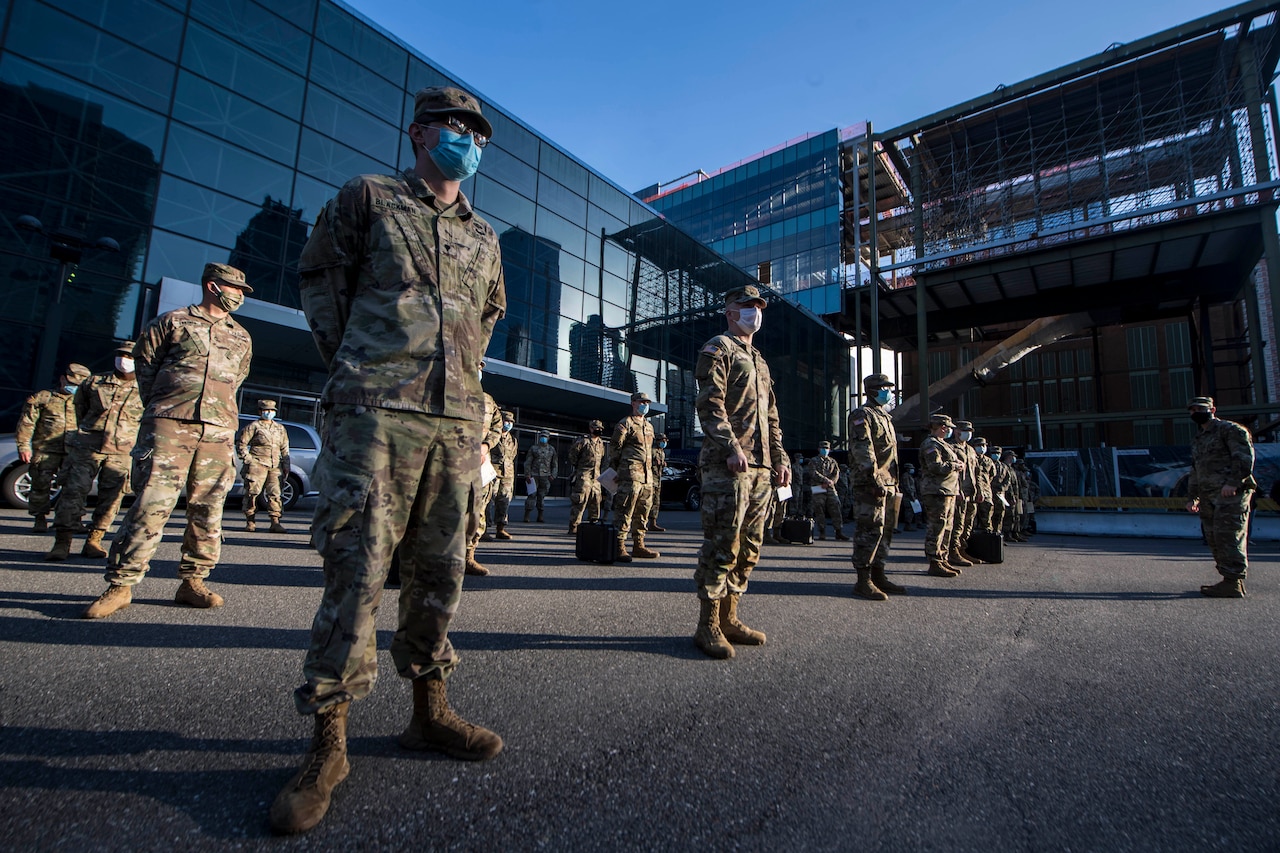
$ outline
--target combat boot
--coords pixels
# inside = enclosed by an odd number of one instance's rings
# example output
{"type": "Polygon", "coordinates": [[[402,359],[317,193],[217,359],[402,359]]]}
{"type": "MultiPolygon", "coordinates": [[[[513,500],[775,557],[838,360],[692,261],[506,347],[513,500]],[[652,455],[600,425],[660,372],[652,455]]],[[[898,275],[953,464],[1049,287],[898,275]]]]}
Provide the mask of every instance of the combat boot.
{"type": "Polygon", "coordinates": [[[966,560],[973,565],[980,565],[985,562],[980,559],[975,557],[967,551],[967,547],[962,547],[958,553],[966,560]]]}
{"type": "Polygon", "coordinates": [[[68,559],[73,539],[73,533],[68,530],[62,530],[60,529],[55,531],[55,543],[51,550],[44,557],[44,561],[63,561],[68,559]]]}
{"type": "Polygon", "coordinates": [[[735,651],[723,635],[720,625],[719,609],[721,602],[713,600],[700,599],[700,614],[698,626],[694,638],[695,645],[705,654],[716,659],[728,659],[734,657],[735,651]]]}
{"type": "Polygon", "coordinates": [[[34,521],[32,529],[33,532],[47,532],[49,527],[46,515],[42,513],[34,515],[34,521]]]}
{"type": "Polygon", "coordinates": [[[524,510],[523,519],[522,518],[523,523],[529,523],[532,512],[532,507],[526,506],[524,510]]]}
{"type": "Polygon", "coordinates": [[[491,759],[501,751],[503,744],[501,737],[489,730],[462,720],[448,704],[445,680],[430,678],[419,678],[412,681],[414,710],[410,723],[397,740],[402,748],[417,751],[439,751],[456,758],[473,761],[491,759]]]}
{"type": "Polygon", "coordinates": [[[256,527],[255,516],[247,514],[246,517],[246,523],[245,530],[248,532],[256,532],[256,527]]]}
{"type": "Polygon", "coordinates": [[[490,573],[489,570],[479,563],[475,558],[475,548],[468,548],[466,552],[465,571],[465,575],[480,576],[486,576],[490,573]]]}
{"type": "Polygon", "coordinates": [[[575,522],[571,522],[568,528],[567,534],[572,536],[576,535],[579,524],[575,522]]]}
{"type": "Polygon", "coordinates": [[[876,584],[871,580],[871,569],[856,569],[858,579],[853,591],[855,595],[874,601],[883,601],[888,599],[887,594],[879,589],[876,584]]]}
{"type": "Polygon", "coordinates": [[[662,527],[655,522],[648,525],[648,531],[655,532],[666,532],[666,528],[662,527]]]}
{"type": "Polygon", "coordinates": [[[545,523],[544,514],[544,510],[541,508],[539,508],[537,514],[536,523],[545,523]]]}
{"type": "Polygon", "coordinates": [[[303,833],[315,826],[325,815],[330,804],[333,789],[347,777],[350,771],[347,750],[346,730],[350,702],[343,702],[315,715],[313,738],[301,767],[278,794],[270,809],[269,821],[272,831],[281,834],[303,833]]]}
{"type": "Polygon", "coordinates": [[[496,533],[494,534],[494,538],[500,540],[508,540],[512,538],[511,534],[508,533],[505,528],[505,524],[501,525],[497,525],[496,533]]]}
{"type": "Polygon", "coordinates": [[[741,594],[729,592],[725,598],[719,601],[719,624],[721,632],[725,639],[732,644],[747,645],[764,645],[767,638],[765,633],[748,627],[738,619],[737,610],[741,594]]]}
{"type": "Polygon", "coordinates": [[[841,525],[835,528],[834,534],[836,540],[841,541],[849,541],[850,537],[845,534],[841,525]]]}
{"type": "Polygon", "coordinates": [[[1242,578],[1236,577],[1224,577],[1219,583],[1211,585],[1202,585],[1200,591],[1204,596],[1218,598],[1244,598],[1246,594],[1242,578]]]}
{"type": "Polygon", "coordinates": [[[936,560],[930,560],[927,574],[931,576],[948,578],[955,577],[959,574],[947,566],[944,562],[936,560]]]}
{"type": "Polygon", "coordinates": [[[645,546],[644,534],[639,534],[634,537],[634,546],[631,552],[632,557],[650,559],[657,558],[661,556],[660,552],[650,549],[645,546]]]}
{"type": "Polygon", "coordinates": [[[780,544],[778,539],[774,536],[772,528],[766,528],[762,540],[763,543],[768,544],[780,544]]]}
{"type": "Polygon", "coordinates": [[[278,534],[284,534],[288,532],[286,528],[280,523],[278,516],[271,516],[271,523],[268,532],[278,534]]]}
{"type": "Polygon", "coordinates": [[[86,542],[82,548],[81,555],[86,557],[95,558],[105,558],[107,555],[107,551],[101,547],[105,533],[105,530],[93,529],[89,534],[86,542]]]}
{"type": "Polygon", "coordinates": [[[224,604],[223,597],[209,590],[205,585],[202,578],[184,578],[174,597],[176,603],[185,604],[195,608],[204,609],[217,608],[224,604]]]}
{"type": "Polygon", "coordinates": [[[962,575],[963,572],[960,566],[952,564],[948,559],[945,558],[940,561],[943,567],[957,575],[962,575]]]}
{"type": "Polygon", "coordinates": [[[887,579],[885,567],[881,566],[873,566],[871,570],[871,579],[873,584],[883,592],[892,595],[904,595],[909,592],[906,588],[887,579]]]}
{"type": "Polygon", "coordinates": [[[817,531],[816,540],[826,540],[825,528],[825,524],[821,525],[823,526],[818,527],[817,531]]]}
{"type": "Polygon", "coordinates": [[[953,570],[957,567],[970,567],[974,564],[963,557],[957,547],[953,547],[950,552],[945,561],[953,570]]]}
{"type": "Polygon", "coordinates": [[[628,563],[632,561],[632,557],[627,549],[625,540],[618,540],[616,562],[628,563]]]}
{"type": "Polygon", "coordinates": [[[89,605],[82,615],[85,619],[93,619],[104,618],[131,605],[133,587],[111,584],[105,592],[89,605]]]}

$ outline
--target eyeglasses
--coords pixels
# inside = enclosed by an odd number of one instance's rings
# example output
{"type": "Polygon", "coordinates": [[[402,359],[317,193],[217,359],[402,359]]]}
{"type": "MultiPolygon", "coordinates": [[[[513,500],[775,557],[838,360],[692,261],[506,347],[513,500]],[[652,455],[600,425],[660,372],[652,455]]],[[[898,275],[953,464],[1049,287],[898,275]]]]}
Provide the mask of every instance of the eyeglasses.
{"type": "Polygon", "coordinates": [[[464,135],[471,135],[477,147],[482,148],[486,147],[489,142],[489,138],[471,128],[453,114],[437,120],[437,121],[455,132],[464,135]]]}

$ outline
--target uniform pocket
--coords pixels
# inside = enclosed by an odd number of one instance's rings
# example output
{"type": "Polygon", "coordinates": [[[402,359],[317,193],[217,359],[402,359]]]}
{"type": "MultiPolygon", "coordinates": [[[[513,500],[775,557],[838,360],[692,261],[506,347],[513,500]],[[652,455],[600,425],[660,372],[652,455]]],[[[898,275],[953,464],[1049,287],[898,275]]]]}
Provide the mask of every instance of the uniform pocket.
{"type": "Polygon", "coordinates": [[[325,447],[316,460],[313,478],[317,489],[322,499],[345,509],[358,512],[363,510],[368,499],[373,475],[359,467],[335,456],[329,449],[325,447]]]}

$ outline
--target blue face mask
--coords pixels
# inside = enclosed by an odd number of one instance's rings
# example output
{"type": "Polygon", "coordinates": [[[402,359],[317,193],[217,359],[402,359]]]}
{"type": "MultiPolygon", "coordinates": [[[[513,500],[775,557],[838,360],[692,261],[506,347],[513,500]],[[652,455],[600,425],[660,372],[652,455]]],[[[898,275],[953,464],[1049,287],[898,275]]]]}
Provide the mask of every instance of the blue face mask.
{"type": "Polygon", "coordinates": [[[978,445],[980,446],[975,446],[975,450],[978,455],[985,455],[988,449],[984,446],[978,445]]]}
{"type": "Polygon", "coordinates": [[[79,387],[73,384],[69,384],[64,386],[65,391],[68,393],[75,393],[79,387]]]}
{"type": "Polygon", "coordinates": [[[660,449],[664,449],[668,446],[666,442],[661,442],[657,445],[660,449]]]}
{"type": "Polygon", "coordinates": [[[476,173],[481,157],[481,151],[470,134],[463,135],[444,128],[439,128],[439,142],[435,148],[429,149],[427,153],[446,179],[461,182],[476,173]]]}
{"type": "Polygon", "coordinates": [[[640,403],[637,409],[639,415],[646,415],[649,411],[649,403],[640,403]]]}
{"type": "Polygon", "coordinates": [[[539,444],[547,444],[549,440],[547,437],[539,437],[538,440],[539,444]]]}
{"type": "Polygon", "coordinates": [[[878,403],[883,404],[887,404],[891,397],[891,393],[889,389],[885,388],[881,388],[876,391],[875,398],[878,403]]]}
{"type": "Polygon", "coordinates": [[[819,450],[819,455],[822,457],[827,457],[829,454],[829,450],[824,448],[819,450]]]}
{"type": "Polygon", "coordinates": [[[503,432],[509,432],[513,427],[513,423],[509,422],[504,422],[502,428],[503,432]]]}

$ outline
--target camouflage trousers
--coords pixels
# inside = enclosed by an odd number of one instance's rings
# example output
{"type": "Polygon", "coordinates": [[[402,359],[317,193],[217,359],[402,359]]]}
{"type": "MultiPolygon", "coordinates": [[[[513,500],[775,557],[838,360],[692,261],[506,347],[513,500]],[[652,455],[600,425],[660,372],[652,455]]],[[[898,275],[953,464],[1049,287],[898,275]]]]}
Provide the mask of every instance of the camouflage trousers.
{"type": "Polygon", "coordinates": [[[948,547],[955,514],[955,496],[927,494],[921,498],[926,517],[926,532],[925,557],[931,561],[945,561],[948,555],[948,547]]]}
{"type": "Polygon", "coordinates": [[[133,459],[127,454],[107,454],[73,446],[60,481],[63,487],[56,508],[54,525],[57,530],[76,532],[80,531],[88,494],[95,479],[98,483],[97,500],[91,523],[91,529],[106,531],[116,518],[129,482],[133,459]]]}
{"type": "Polygon", "coordinates": [[[729,593],[741,594],[746,592],[750,573],[758,562],[766,519],[773,489],[770,469],[754,467],[743,473],[733,474],[722,464],[703,468],[701,514],[704,538],[694,576],[699,598],[719,600],[729,593]]]}
{"type": "Polygon", "coordinates": [[[312,542],[324,561],[325,588],[313,625],[303,671],[306,682],[293,693],[298,710],[304,714],[370,694],[377,677],[376,616],[393,553],[399,546],[401,573],[397,629],[391,643],[391,657],[401,677],[448,677],[459,661],[447,633],[462,594],[468,528],[478,507],[481,426],[475,422],[403,411],[344,405],[332,407],[314,476],[319,495],[312,527],[312,542]]]}
{"type": "Polygon", "coordinates": [[[514,481],[499,477],[495,482],[495,492],[489,507],[488,513],[496,527],[506,527],[508,523],[508,513],[514,490],[514,481]]]}
{"type": "Polygon", "coordinates": [[[179,499],[185,492],[187,522],[182,544],[178,575],[185,579],[207,577],[221,556],[223,504],[236,476],[233,462],[235,429],[201,423],[163,418],[143,419],[134,452],[136,495],[112,543],[105,577],[109,583],[130,586],[141,582],[161,541],[166,524],[179,499]]]}
{"type": "Polygon", "coordinates": [[[783,501],[778,501],[776,489],[772,493],[770,506],[766,518],[766,527],[771,528],[779,533],[783,523],[787,517],[787,510],[790,503],[790,499],[783,501]]]}
{"type": "Polygon", "coordinates": [[[526,515],[531,513],[535,507],[539,513],[543,512],[545,499],[549,491],[552,479],[548,476],[533,476],[535,483],[535,491],[527,495],[524,506],[524,510],[526,515]]]}
{"type": "Polygon", "coordinates": [[[977,504],[975,513],[974,528],[979,531],[988,532],[992,531],[991,523],[993,510],[991,502],[982,502],[977,504]]]}
{"type": "Polygon", "coordinates": [[[660,479],[659,479],[651,485],[650,506],[650,510],[647,519],[647,526],[657,526],[661,502],[661,494],[660,479]]]}
{"type": "Polygon", "coordinates": [[[963,496],[956,496],[951,534],[947,545],[948,553],[952,550],[963,550],[967,544],[972,531],[976,515],[977,506],[973,497],[963,496]]]}
{"type": "Polygon", "coordinates": [[[821,494],[812,494],[811,503],[814,518],[820,531],[825,531],[825,521],[829,518],[835,530],[839,531],[843,524],[843,515],[839,498],[831,490],[821,494]]]}
{"type": "Polygon", "coordinates": [[[571,481],[570,494],[571,503],[570,526],[579,524],[584,516],[589,520],[595,520],[601,518],[601,494],[602,488],[596,478],[591,472],[575,472],[571,481]]]}
{"type": "Polygon", "coordinates": [[[640,476],[629,475],[626,468],[619,472],[619,486],[613,502],[616,534],[619,541],[625,541],[629,533],[643,537],[651,507],[652,489],[647,481],[643,478],[643,470],[637,472],[640,476]]]}
{"type": "Polygon", "coordinates": [[[29,466],[30,488],[28,498],[28,512],[32,515],[47,515],[50,510],[50,495],[55,478],[64,465],[67,454],[39,451],[35,451],[32,456],[29,466]]]}
{"type": "Polygon", "coordinates": [[[892,493],[886,496],[878,496],[872,492],[856,494],[854,506],[854,524],[852,562],[855,569],[883,568],[890,548],[897,520],[897,495],[892,493]]]}
{"type": "Polygon", "coordinates": [[[1227,578],[1246,578],[1248,568],[1247,541],[1250,502],[1253,494],[1252,490],[1240,489],[1234,497],[1222,497],[1220,490],[1204,491],[1192,497],[1199,497],[1199,515],[1202,531],[1213,555],[1217,571],[1227,578]]]}
{"type": "Polygon", "coordinates": [[[467,542],[468,552],[473,552],[487,529],[487,514],[490,503],[497,492],[499,480],[495,478],[485,486],[477,486],[476,510],[468,521],[467,534],[467,542]]]}
{"type": "Polygon", "coordinates": [[[258,496],[265,493],[268,507],[268,514],[273,519],[278,519],[282,512],[281,489],[281,470],[277,467],[269,467],[250,460],[243,465],[242,475],[244,483],[244,493],[242,507],[244,514],[251,519],[256,515],[258,496]]]}
{"type": "Polygon", "coordinates": [[[1003,533],[1005,516],[1008,510],[1004,503],[1002,503],[998,497],[993,496],[993,502],[991,506],[990,525],[990,530],[995,533],[1003,533]]]}

